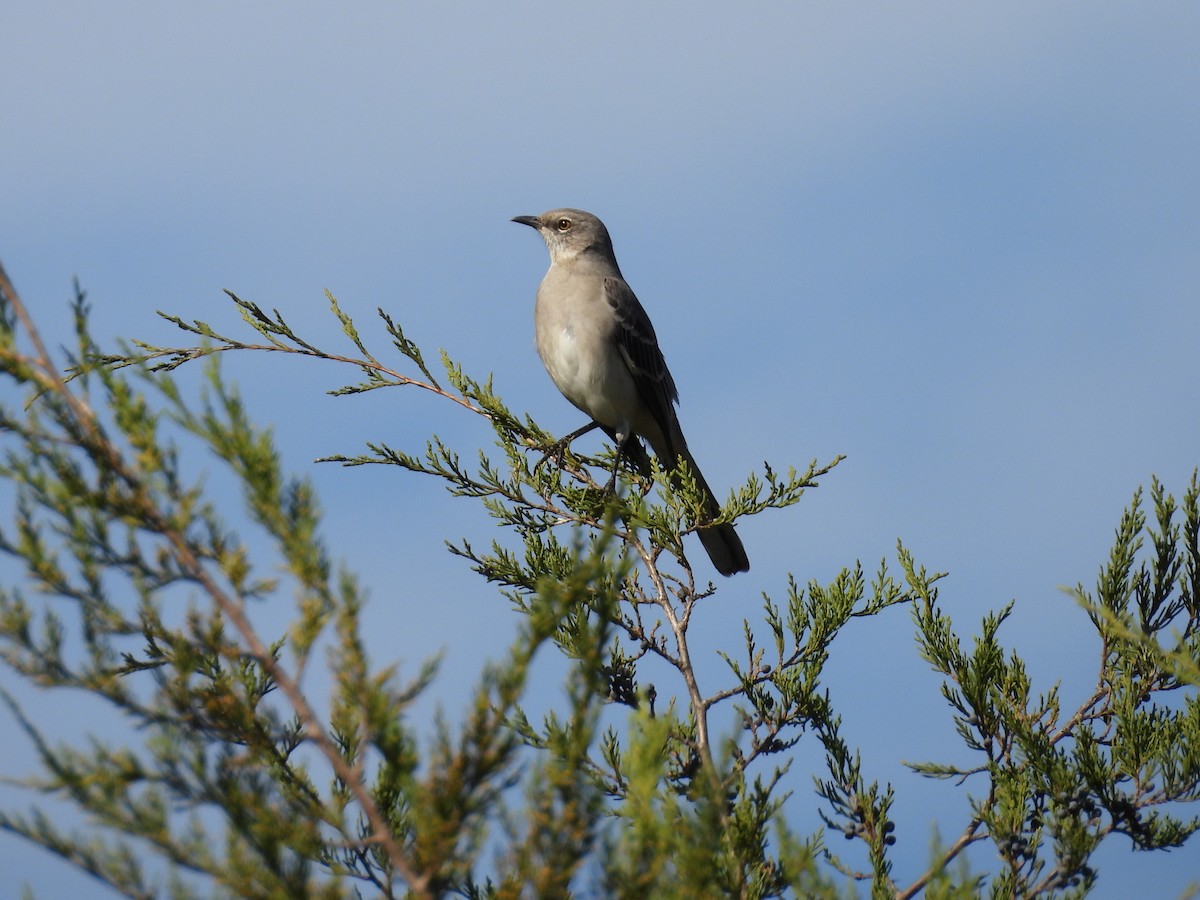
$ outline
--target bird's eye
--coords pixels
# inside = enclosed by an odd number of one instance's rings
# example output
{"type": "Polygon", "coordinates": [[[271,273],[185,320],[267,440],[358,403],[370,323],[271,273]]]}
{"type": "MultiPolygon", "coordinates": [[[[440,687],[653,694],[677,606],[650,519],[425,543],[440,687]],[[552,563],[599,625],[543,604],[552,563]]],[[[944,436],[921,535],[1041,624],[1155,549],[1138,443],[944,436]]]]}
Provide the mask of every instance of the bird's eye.
{"type": "Polygon", "coordinates": [[[572,220],[564,217],[559,219],[556,224],[557,229],[561,232],[567,232],[572,226],[572,220]]]}

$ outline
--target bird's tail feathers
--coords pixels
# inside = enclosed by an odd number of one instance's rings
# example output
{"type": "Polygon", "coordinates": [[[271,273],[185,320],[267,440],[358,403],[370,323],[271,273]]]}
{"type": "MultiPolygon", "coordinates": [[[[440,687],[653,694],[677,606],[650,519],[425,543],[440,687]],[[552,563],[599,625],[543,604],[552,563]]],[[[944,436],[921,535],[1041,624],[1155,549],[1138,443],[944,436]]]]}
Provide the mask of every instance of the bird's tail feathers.
{"type": "MultiPolygon", "coordinates": [[[[697,535],[715,567],[722,575],[729,576],[749,569],[749,561],[743,545],[731,522],[697,529],[697,535]]],[[[720,504],[704,478],[685,444],[677,453],[678,460],[686,462],[698,487],[705,496],[706,513],[714,519],[720,514],[720,504]]]]}

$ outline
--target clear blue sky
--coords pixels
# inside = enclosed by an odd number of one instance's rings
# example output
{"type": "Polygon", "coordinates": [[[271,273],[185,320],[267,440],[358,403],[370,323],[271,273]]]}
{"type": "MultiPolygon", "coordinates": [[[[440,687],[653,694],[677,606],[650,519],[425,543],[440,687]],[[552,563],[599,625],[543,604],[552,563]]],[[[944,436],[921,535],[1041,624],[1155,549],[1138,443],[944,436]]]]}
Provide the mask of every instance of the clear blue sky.
{"type": "MultiPolygon", "coordinates": [[[[928,568],[949,571],[942,597],[964,634],[989,610],[1017,599],[1005,638],[1027,657],[1042,689],[1062,678],[1069,698],[1084,696],[1096,667],[1085,618],[1058,586],[1093,582],[1123,507],[1154,472],[1178,494],[1200,459],[1196,350],[1200,324],[1200,6],[1190,3],[633,4],[570,4],[230,3],[129,5],[12,3],[0,18],[0,259],[39,317],[60,326],[75,274],[91,293],[100,336],[176,341],[156,308],[237,329],[222,287],[281,311],[305,334],[336,336],[321,295],[329,287],[369,335],[372,310],[383,305],[427,350],[443,347],[518,409],[563,433],[581,422],[548,381],[532,347],[532,296],[548,260],[537,237],[507,219],[564,204],[592,210],[608,222],[623,270],[652,316],[682,395],[681,421],[719,494],[766,459],[778,468],[844,453],[850,458],[797,508],[740,525],[754,570],[726,583],[707,614],[712,647],[758,609],[761,590],[782,598],[788,572],[825,581],[860,557],[870,570],[902,538],[928,568]]],[[[372,653],[379,664],[447,651],[437,697],[452,712],[482,657],[502,652],[514,623],[506,605],[442,549],[445,537],[485,542],[496,533],[480,511],[399,473],[312,466],[311,459],[378,440],[417,449],[431,430],[468,446],[490,440],[475,421],[396,391],[336,400],[322,395],[343,375],[321,366],[265,357],[230,362],[254,412],[274,425],[290,466],[317,480],[333,550],[372,587],[372,653]]],[[[966,821],[963,791],[909,777],[899,760],[964,760],[935,681],[918,658],[905,612],[854,628],[835,652],[828,683],[871,775],[897,783],[900,879],[920,871],[934,819],[949,836],[966,821]]],[[[1176,896],[1200,871],[1200,849],[1135,857],[1118,837],[1103,858],[1099,897],[1176,896]]],[[[0,870],[54,896],[76,882],[12,839],[0,836],[0,870]]],[[[796,821],[816,828],[816,801],[803,781],[793,802],[796,821]]]]}

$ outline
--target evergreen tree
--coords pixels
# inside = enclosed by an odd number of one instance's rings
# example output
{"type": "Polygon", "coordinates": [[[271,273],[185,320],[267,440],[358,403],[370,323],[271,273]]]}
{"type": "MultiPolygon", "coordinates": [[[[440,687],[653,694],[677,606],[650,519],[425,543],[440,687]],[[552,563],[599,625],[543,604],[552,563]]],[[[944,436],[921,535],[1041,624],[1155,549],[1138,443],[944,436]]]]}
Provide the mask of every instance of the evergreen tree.
{"type": "MultiPolygon", "coordinates": [[[[0,587],[0,643],[5,679],[90,694],[137,725],[124,745],[89,737],[54,743],[9,689],[0,694],[39,754],[42,772],[25,784],[80,811],[89,827],[67,830],[49,813],[0,811],[0,828],[26,837],[130,897],[546,896],[703,897],[845,896],[861,881],[874,897],[1081,896],[1094,884],[1096,847],[1120,833],[1143,851],[1181,846],[1200,825],[1181,805],[1200,799],[1200,486],[1195,475],[1178,501],[1155,479],[1148,504],[1135,492],[1094,590],[1075,589],[1103,646],[1093,693],[1079,701],[1033,688],[1024,661],[1000,642],[1008,606],[961,636],[938,601],[939,581],[903,547],[870,578],[856,561],[828,584],[790,582],[782,599],[766,599],[723,653],[727,674],[721,686],[700,687],[691,643],[718,588],[698,580],[687,558],[705,507],[693,481],[655,468],[650,479],[624,469],[615,494],[603,490],[613,458],[580,456],[444,356],[436,368],[382,309],[389,355],[376,354],[330,296],[349,349],[327,350],[296,334],[280,314],[230,295],[255,336],[244,340],[168,315],[189,338],[181,348],[136,345],[105,352],[91,340],[82,292],[74,300],[76,346],[65,359],[53,358],[8,278],[0,271],[1,474],[12,488],[13,512],[0,518],[0,551],[20,564],[21,576],[0,587]],[[507,599],[520,625],[514,644],[480,672],[472,700],[425,736],[409,714],[436,675],[430,662],[409,682],[367,657],[360,618],[364,596],[354,576],[330,561],[310,483],[284,473],[270,433],[256,426],[216,363],[225,352],[293,354],[358,372],[338,395],[402,386],[430,392],[455,415],[481,416],[495,432],[495,450],[468,461],[433,435],[421,452],[377,443],[327,462],[391,466],[481,504],[513,538],[482,550],[460,540],[451,549],[507,599]],[[945,754],[972,764],[922,763],[913,769],[963,791],[961,829],[919,873],[894,871],[893,789],[866,774],[821,677],[832,647],[858,618],[907,613],[963,743],[945,754]],[[562,704],[535,722],[523,712],[533,655],[548,647],[570,661],[562,704]],[[182,461],[207,447],[241,485],[248,520],[234,524],[182,461]],[[824,753],[814,795],[787,792],[782,783],[799,741],[815,741],[824,753]],[[812,800],[828,829],[796,835],[784,807],[812,800]],[[174,372],[185,364],[207,365],[204,392],[188,397],[174,372]],[[988,841],[1001,863],[992,871],[970,869],[963,850],[988,841]],[[336,688],[328,699],[307,693],[304,673],[325,664],[336,688]],[[265,632],[260,609],[292,607],[286,630],[265,632]],[[642,672],[651,660],[674,680],[650,684],[642,672]],[[733,737],[717,740],[715,717],[737,723],[733,737]],[[837,854],[825,835],[845,836],[837,854]]],[[[778,471],[766,465],[729,496],[721,515],[727,520],[788,510],[839,463],[778,471]]]]}

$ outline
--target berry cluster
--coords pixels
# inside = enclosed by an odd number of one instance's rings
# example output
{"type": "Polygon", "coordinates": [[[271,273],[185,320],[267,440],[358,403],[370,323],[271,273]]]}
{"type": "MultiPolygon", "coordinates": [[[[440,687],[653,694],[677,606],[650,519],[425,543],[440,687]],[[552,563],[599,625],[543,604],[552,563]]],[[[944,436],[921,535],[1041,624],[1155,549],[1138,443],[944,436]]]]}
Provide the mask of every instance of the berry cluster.
{"type": "Polygon", "coordinates": [[[1024,834],[1017,833],[1008,835],[997,840],[996,845],[1001,856],[1019,864],[1031,859],[1036,855],[1035,850],[1031,848],[1029,840],[1024,834]]]}
{"type": "MultiPolygon", "coordinates": [[[[862,805],[858,797],[853,797],[850,807],[850,812],[852,819],[845,824],[842,829],[845,838],[849,840],[860,836],[865,838],[868,834],[865,822],[866,816],[862,805]]],[[[894,821],[886,820],[882,824],[883,842],[886,846],[893,846],[896,842],[894,821]]]]}
{"type": "Polygon", "coordinates": [[[1089,818],[1095,817],[1098,813],[1098,808],[1090,793],[1085,790],[1081,789],[1074,792],[1060,791],[1054,797],[1055,808],[1061,813],[1065,811],[1069,815],[1075,816],[1084,815],[1089,818]]]}

